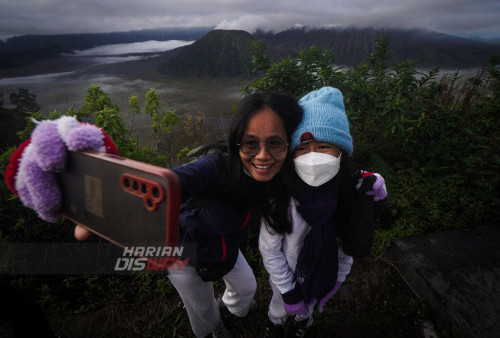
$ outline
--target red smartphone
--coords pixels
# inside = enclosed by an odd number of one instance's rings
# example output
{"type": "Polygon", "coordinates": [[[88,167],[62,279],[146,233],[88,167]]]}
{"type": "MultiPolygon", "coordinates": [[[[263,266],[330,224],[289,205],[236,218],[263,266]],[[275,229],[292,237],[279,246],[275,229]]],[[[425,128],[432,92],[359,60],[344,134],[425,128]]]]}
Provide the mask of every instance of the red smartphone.
{"type": "Polygon", "coordinates": [[[84,152],[68,152],[66,169],[58,178],[62,192],[63,203],[62,208],[62,214],[73,222],[81,224],[94,233],[121,247],[154,246],[166,246],[178,244],[179,229],[180,183],[175,173],[168,169],[121,157],[104,153],[92,151],[84,152]]]}

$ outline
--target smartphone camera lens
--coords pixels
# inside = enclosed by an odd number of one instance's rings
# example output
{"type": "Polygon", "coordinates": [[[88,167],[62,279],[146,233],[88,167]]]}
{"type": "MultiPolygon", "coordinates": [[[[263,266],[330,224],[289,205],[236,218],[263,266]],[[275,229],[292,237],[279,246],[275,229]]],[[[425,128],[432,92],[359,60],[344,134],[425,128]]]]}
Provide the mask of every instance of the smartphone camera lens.
{"type": "Polygon", "coordinates": [[[160,192],[158,188],[156,187],[154,187],[152,191],[154,197],[158,198],[160,196],[160,192]]]}
{"type": "Polygon", "coordinates": [[[136,176],[131,174],[124,174],[121,178],[121,185],[127,192],[140,197],[143,201],[144,206],[150,211],[155,211],[160,203],[165,199],[165,193],[162,186],[157,182],[141,177],[136,176]]]}

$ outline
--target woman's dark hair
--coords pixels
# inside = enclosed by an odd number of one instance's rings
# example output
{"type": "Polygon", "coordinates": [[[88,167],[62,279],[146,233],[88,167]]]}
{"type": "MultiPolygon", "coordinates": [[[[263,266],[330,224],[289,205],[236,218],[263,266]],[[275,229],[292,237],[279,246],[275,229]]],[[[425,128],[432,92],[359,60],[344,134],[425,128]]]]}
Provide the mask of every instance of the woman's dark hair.
{"type": "Polygon", "coordinates": [[[343,233],[350,223],[354,213],[352,200],[358,195],[354,193],[357,190],[356,185],[361,176],[361,167],[359,163],[350,160],[347,153],[343,152],[341,162],[341,164],[338,176],[339,182],[338,197],[338,201],[335,213],[335,226],[337,237],[342,238],[343,233]]]}
{"type": "Polygon", "coordinates": [[[290,142],[291,135],[295,130],[302,119],[303,111],[299,105],[295,98],[286,95],[274,93],[255,93],[249,95],[242,100],[238,106],[231,123],[229,132],[228,141],[232,155],[233,154],[240,164],[239,149],[237,145],[241,140],[248,122],[254,115],[266,108],[273,110],[281,119],[284,125],[285,131],[287,135],[287,141],[290,142]]]}
{"type": "MultiPolygon", "coordinates": [[[[206,153],[215,147],[217,151],[222,158],[220,170],[221,174],[219,179],[216,197],[235,207],[259,207],[263,217],[272,225],[283,224],[289,230],[288,210],[290,193],[284,184],[279,173],[269,182],[258,182],[246,173],[239,152],[239,144],[242,139],[249,120],[258,113],[267,108],[275,112],[283,122],[289,144],[291,135],[295,130],[302,119],[303,111],[294,97],[277,93],[253,93],[241,100],[231,121],[227,143],[220,143],[203,147],[198,153],[206,153]]],[[[293,168],[293,162],[288,155],[284,162],[282,169],[289,167],[293,168]]]]}
{"type": "MultiPolygon", "coordinates": [[[[238,143],[240,143],[249,119],[264,109],[269,108],[279,116],[283,123],[289,144],[291,136],[302,119],[303,111],[296,99],[287,95],[272,93],[256,93],[248,96],[241,101],[233,118],[230,128],[228,140],[229,149],[228,160],[227,182],[231,182],[228,186],[233,197],[242,193],[246,195],[247,201],[250,205],[259,204],[262,216],[272,228],[284,228],[291,231],[291,225],[288,215],[289,202],[291,194],[284,184],[280,172],[269,182],[264,183],[257,182],[246,174],[240,157],[238,143]],[[242,189],[235,182],[248,182],[247,187],[242,189]]],[[[293,168],[293,162],[288,154],[281,169],[293,168]]]]}
{"type": "Polygon", "coordinates": [[[279,174],[269,183],[260,184],[246,174],[244,170],[244,166],[240,157],[238,145],[242,139],[249,120],[255,115],[268,107],[277,114],[283,122],[287,138],[289,144],[291,135],[295,130],[302,119],[303,112],[296,99],[287,95],[272,93],[255,93],[247,96],[240,102],[234,115],[230,126],[228,138],[227,169],[225,172],[225,179],[226,195],[237,200],[245,201],[251,205],[264,203],[263,198],[274,194],[279,187],[275,186],[280,180],[279,174]]]}

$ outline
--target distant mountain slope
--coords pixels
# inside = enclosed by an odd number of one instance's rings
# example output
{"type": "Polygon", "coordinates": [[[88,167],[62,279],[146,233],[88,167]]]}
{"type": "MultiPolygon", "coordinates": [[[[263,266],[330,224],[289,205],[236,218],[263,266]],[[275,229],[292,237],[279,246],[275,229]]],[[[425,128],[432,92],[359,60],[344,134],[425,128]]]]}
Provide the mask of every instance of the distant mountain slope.
{"type": "Polygon", "coordinates": [[[481,38],[472,38],[472,40],[473,40],[490,44],[495,45],[500,45],[500,38],[487,39],[481,38]]]}
{"type": "MultiPolygon", "coordinates": [[[[500,55],[500,45],[456,37],[428,31],[416,30],[338,28],[332,29],[292,29],[277,33],[258,31],[252,35],[244,31],[230,30],[216,30],[200,27],[199,28],[165,29],[118,33],[45,36],[28,36],[16,37],[0,43],[0,69],[11,70],[23,65],[32,65],[41,60],[55,60],[63,52],[94,47],[99,45],[154,40],[162,41],[171,39],[198,40],[191,45],[160,53],[159,59],[140,61],[142,69],[149,69],[150,73],[203,76],[208,77],[249,75],[252,69],[250,43],[256,39],[263,41],[268,46],[270,55],[277,58],[289,55],[293,56],[299,51],[314,45],[331,50],[334,55],[336,63],[340,65],[355,65],[366,59],[381,38],[385,36],[389,40],[388,62],[392,63],[411,59],[420,67],[437,67],[450,69],[477,68],[484,64],[491,54],[500,55]]],[[[109,73],[116,68],[128,67],[128,63],[124,65],[104,65],[109,73]]]]}
{"type": "Polygon", "coordinates": [[[173,57],[167,58],[161,67],[162,71],[171,74],[187,76],[191,75],[211,77],[229,76],[250,75],[252,69],[250,44],[254,39],[251,34],[240,30],[213,30],[205,36],[191,45],[179,48],[171,54],[175,54],[173,57]]]}
{"type": "Polygon", "coordinates": [[[500,47],[485,43],[433,32],[418,30],[374,29],[368,28],[364,29],[348,28],[346,29],[293,29],[274,34],[274,33],[258,31],[253,35],[268,45],[273,52],[283,55],[294,54],[313,45],[332,50],[337,64],[352,65],[365,60],[376,44],[383,36],[387,37],[389,42],[389,48],[388,59],[393,62],[408,60],[414,61],[421,66],[459,67],[463,68],[479,66],[488,59],[490,53],[495,52],[500,55],[500,47]]]}
{"type": "Polygon", "coordinates": [[[77,49],[84,49],[102,45],[138,42],[152,40],[162,41],[173,40],[195,40],[200,38],[213,29],[213,27],[185,27],[181,28],[163,28],[124,32],[98,33],[67,34],[55,35],[31,35],[17,36],[10,38],[6,42],[0,41],[0,51],[17,51],[15,52],[44,49],[50,46],[58,46],[68,52],[77,49]]]}
{"type": "Polygon", "coordinates": [[[56,57],[62,53],[68,53],[75,50],[81,50],[103,45],[139,42],[153,40],[159,41],[176,40],[185,40],[189,41],[196,40],[200,38],[213,29],[213,27],[189,27],[187,28],[164,28],[125,32],[103,33],[74,34],[54,35],[26,35],[9,38],[6,42],[0,40],[0,69],[19,66],[38,61],[56,57]]]}
{"type": "Polygon", "coordinates": [[[500,55],[500,47],[476,41],[436,33],[417,30],[361,29],[293,29],[277,33],[257,31],[253,36],[243,31],[223,30],[214,30],[191,45],[179,48],[165,53],[160,72],[177,75],[190,75],[210,77],[246,75],[252,72],[250,43],[257,38],[268,46],[268,52],[277,59],[289,55],[295,55],[300,51],[314,45],[331,50],[335,57],[335,63],[342,65],[355,65],[365,60],[381,38],[387,37],[389,42],[387,62],[392,63],[408,60],[414,61],[419,67],[463,68],[480,67],[488,58],[491,53],[495,52],[500,55]]]}

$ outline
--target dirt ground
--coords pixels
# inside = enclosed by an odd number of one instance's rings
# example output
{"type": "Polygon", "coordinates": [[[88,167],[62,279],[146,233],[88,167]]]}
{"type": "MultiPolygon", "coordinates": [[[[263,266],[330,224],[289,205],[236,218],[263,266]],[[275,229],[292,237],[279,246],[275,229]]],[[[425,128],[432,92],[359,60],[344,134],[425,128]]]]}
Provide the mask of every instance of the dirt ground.
{"type": "MultiPolygon", "coordinates": [[[[435,320],[429,306],[415,296],[395,269],[385,259],[371,256],[366,258],[356,260],[348,278],[335,297],[328,302],[323,313],[315,313],[313,326],[308,329],[307,337],[429,337],[442,336],[452,336],[450,329],[435,320]]],[[[64,337],[193,337],[186,313],[178,296],[174,295],[164,299],[154,299],[137,304],[123,302],[111,303],[97,310],[82,314],[68,315],[61,319],[51,318],[51,324],[57,335],[64,337]]],[[[259,306],[258,310],[245,318],[237,318],[226,311],[222,312],[223,321],[235,337],[262,337],[267,315],[267,306],[271,295],[267,280],[263,275],[258,279],[259,285],[256,297],[259,306]]],[[[222,282],[216,282],[215,286],[216,294],[222,294],[224,287],[222,282]]]]}

